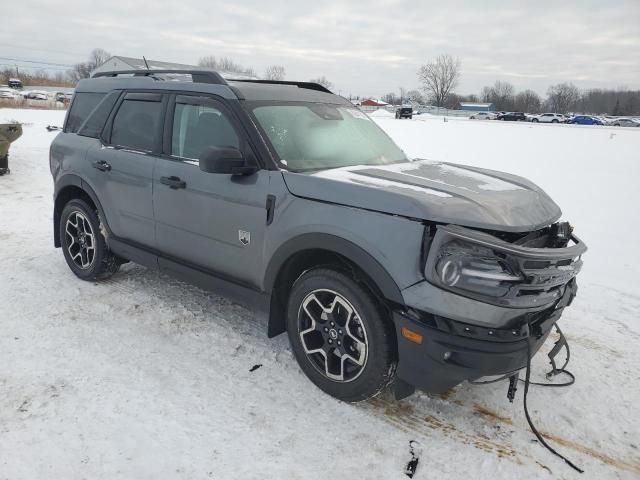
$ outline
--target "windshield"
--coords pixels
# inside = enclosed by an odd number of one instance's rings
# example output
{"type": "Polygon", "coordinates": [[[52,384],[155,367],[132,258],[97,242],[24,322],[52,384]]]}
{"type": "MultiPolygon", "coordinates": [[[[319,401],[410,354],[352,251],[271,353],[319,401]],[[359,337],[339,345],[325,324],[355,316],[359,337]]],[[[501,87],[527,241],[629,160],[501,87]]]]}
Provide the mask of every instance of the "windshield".
{"type": "Polygon", "coordinates": [[[405,154],[372,120],[359,110],[353,107],[311,103],[293,104],[266,105],[262,104],[253,107],[253,114],[268,138],[280,161],[282,167],[294,172],[300,172],[358,165],[380,165],[407,161],[405,154]]]}

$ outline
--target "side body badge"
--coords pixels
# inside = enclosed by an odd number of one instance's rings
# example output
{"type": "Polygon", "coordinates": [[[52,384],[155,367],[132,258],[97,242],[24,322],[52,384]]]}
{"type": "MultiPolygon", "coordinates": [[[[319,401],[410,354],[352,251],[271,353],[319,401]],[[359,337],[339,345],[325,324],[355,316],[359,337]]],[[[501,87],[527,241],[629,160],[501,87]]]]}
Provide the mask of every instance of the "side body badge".
{"type": "Polygon", "coordinates": [[[238,230],[238,236],[240,243],[246,246],[246,245],[250,244],[251,238],[251,233],[247,231],[242,230],[238,230]]]}

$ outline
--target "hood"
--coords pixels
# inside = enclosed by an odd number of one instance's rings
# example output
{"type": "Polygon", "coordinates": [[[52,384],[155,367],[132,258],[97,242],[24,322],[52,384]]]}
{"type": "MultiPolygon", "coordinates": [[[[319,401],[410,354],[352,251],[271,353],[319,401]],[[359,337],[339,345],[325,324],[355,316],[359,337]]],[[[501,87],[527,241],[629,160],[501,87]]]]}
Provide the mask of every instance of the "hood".
{"type": "Polygon", "coordinates": [[[410,162],[383,166],[360,166],[336,168],[309,174],[283,172],[286,184],[292,194],[301,197],[430,221],[478,228],[511,232],[522,232],[538,229],[553,223],[560,218],[561,210],[542,189],[526,179],[506,173],[469,166],[423,160],[415,160],[410,162]]]}

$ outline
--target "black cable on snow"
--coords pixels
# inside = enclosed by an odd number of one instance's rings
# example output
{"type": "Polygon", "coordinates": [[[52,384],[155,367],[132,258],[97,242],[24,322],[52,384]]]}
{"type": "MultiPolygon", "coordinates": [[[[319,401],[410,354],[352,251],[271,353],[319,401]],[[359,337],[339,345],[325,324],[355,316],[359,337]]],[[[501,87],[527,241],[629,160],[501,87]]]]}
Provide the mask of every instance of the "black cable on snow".
{"type": "MultiPolygon", "coordinates": [[[[530,380],[531,366],[531,345],[530,336],[527,340],[527,361],[525,379],[517,379],[525,384],[524,393],[524,409],[526,419],[530,428],[540,443],[552,453],[562,459],[572,468],[580,473],[585,472],[548,444],[533,424],[528,410],[527,401],[529,386],[533,385],[547,387],[566,387],[575,383],[575,375],[566,369],[570,359],[570,350],[563,333],[556,323],[554,326],[560,335],[560,339],[557,343],[558,346],[553,348],[549,355],[553,369],[545,375],[548,380],[558,374],[566,374],[570,379],[563,383],[539,382],[533,382],[530,380]],[[563,365],[557,369],[554,359],[555,355],[562,347],[566,348],[566,359],[563,365]]],[[[495,383],[513,377],[515,373],[510,373],[497,378],[484,381],[468,381],[474,385],[485,385],[495,383]]]]}
{"type": "MultiPolygon", "coordinates": [[[[525,416],[531,430],[537,438],[540,443],[552,453],[562,459],[573,469],[580,473],[584,473],[584,470],[577,466],[564,456],[558,452],[546,442],[534,425],[531,419],[528,411],[527,402],[528,392],[530,383],[531,361],[531,349],[530,340],[527,338],[527,364],[525,377],[524,400],[524,406],[525,416]]],[[[569,374],[572,380],[566,384],[540,384],[544,386],[567,386],[572,384],[575,380],[575,376],[563,369],[568,363],[568,357],[567,360],[561,369],[558,370],[569,374]]]]}

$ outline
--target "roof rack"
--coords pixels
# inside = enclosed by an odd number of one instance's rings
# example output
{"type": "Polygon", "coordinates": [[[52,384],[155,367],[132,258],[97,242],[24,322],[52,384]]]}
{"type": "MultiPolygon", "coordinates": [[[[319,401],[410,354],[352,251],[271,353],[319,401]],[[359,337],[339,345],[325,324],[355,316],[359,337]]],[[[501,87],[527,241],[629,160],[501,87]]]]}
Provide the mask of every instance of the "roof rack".
{"type": "Polygon", "coordinates": [[[135,69],[133,70],[109,71],[99,72],[92,75],[92,78],[105,77],[117,77],[121,75],[132,75],[135,77],[152,77],[157,74],[174,74],[191,75],[193,83],[198,83],[219,84],[226,85],[227,83],[223,77],[217,72],[209,70],[193,70],[171,69],[153,69],[147,70],[135,69]]]}
{"type": "Polygon", "coordinates": [[[311,82],[282,81],[270,80],[246,79],[227,79],[227,81],[232,82],[244,82],[262,84],[290,85],[313,90],[328,93],[332,93],[329,89],[317,83],[311,82]]]}

